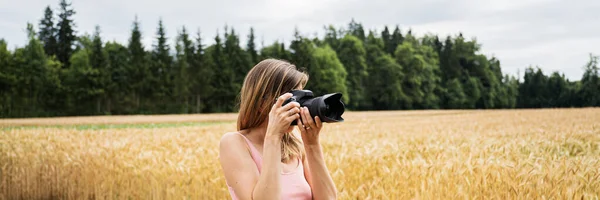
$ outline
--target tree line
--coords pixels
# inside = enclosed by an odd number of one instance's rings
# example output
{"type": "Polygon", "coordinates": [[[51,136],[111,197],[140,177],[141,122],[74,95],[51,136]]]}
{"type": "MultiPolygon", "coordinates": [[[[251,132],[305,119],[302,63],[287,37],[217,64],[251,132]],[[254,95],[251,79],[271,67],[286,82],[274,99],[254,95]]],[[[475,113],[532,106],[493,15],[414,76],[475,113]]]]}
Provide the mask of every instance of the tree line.
{"type": "Polygon", "coordinates": [[[10,51],[5,40],[0,39],[0,117],[66,116],[73,115],[142,114],[235,112],[237,96],[246,73],[263,58],[274,58],[288,60],[309,73],[310,79],[306,87],[319,95],[332,92],[341,92],[349,110],[434,109],[487,109],[600,106],[600,81],[597,64],[598,57],[591,54],[581,81],[570,81],[557,71],[547,76],[538,68],[528,67],[522,80],[502,73],[500,60],[483,55],[476,39],[465,39],[461,33],[443,38],[430,34],[418,37],[409,30],[404,32],[398,27],[385,27],[382,31],[364,30],[362,24],[352,20],[347,27],[326,26],[324,38],[303,36],[297,28],[289,46],[279,40],[258,50],[254,30],[250,29],[246,44],[241,44],[234,27],[226,27],[213,38],[215,44],[205,45],[200,30],[193,32],[183,26],[173,38],[167,36],[163,22],[159,19],[152,47],[145,47],[141,41],[143,37],[137,17],[133,22],[128,44],[103,40],[98,25],[93,35],[83,34],[77,35],[74,20],[75,11],[67,0],[61,0],[57,12],[47,6],[37,28],[27,23],[28,44],[10,51]],[[170,39],[175,40],[175,47],[168,44],[170,39]]]}

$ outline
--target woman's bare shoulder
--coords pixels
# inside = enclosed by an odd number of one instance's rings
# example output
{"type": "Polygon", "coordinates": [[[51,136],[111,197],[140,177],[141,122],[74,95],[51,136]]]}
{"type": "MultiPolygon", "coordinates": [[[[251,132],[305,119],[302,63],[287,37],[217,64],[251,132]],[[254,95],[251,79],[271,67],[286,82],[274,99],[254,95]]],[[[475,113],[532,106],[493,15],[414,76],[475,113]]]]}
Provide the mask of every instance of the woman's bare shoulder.
{"type": "Polygon", "coordinates": [[[236,146],[240,146],[235,144],[243,144],[244,140],[242,135],[240,135],[240,133],[236,131],[232,131],[234,132],[227,132],[221,136],[220,142],[220,146],[226,145],[229,146],[229,145],[236,146]]]}

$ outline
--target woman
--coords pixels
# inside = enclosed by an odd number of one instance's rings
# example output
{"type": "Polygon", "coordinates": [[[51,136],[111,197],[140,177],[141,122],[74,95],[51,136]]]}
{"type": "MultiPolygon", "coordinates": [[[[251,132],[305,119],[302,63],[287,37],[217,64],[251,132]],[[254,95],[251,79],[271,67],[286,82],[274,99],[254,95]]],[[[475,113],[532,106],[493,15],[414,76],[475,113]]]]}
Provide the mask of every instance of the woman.
{"type": "Polygon", "coordinates": [[[318,117],[313,120],[307,108],[301,106],[296,102],[289,103],[282,107],[283,102],[292,96],[288,91],[295,89],[303,89],[308,79],[308,75],[297,70],[296,66],[284,61],[272,59],[262,61],[250,70],[245,79],[240,93],[240,107],[237,124],[237,132],[230,132],[222,136],[220,143],[220,161],[232,199],[335,199],[337,191],[326,166],[319,138],[322,123],[318,117]],[[294,126],[290,125],[295,119],[300,135],[292,133],[294,126]]]}

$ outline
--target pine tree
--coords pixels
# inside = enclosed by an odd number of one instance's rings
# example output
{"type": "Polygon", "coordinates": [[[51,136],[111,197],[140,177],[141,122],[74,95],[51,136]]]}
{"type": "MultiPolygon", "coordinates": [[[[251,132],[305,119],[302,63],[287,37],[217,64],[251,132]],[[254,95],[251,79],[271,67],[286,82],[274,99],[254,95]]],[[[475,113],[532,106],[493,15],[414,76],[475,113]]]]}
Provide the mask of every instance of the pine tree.
{"type": "MultiPolygon", "coordinates": [[[[250,57],[240,46],[239,38],[232,27],[229,34],[226,34],[225,42],[224,47],[225,55],[228,59],[227,68],[233,70],[233,79],[231,83],[231,89],[228,94],[230,99],[235,100],[237,95],[240,90],[246,75],[253,65],[252,65],[250,61],[250,57]]],[[[228,109],[232,111],[236,109],[234,106],[228,109]]],[[[234,101],[231,101],[231,105],[236,105],[234,101]]]]}
{"type": "Polygon", "coordinates": [[[53,12],[49,5],[45,9],[44,19],[40,20],[39,27],[38,37],[41,42],[43,43],[46,54],[52,56],[52,55],[56,55],[57,49],[56,27],[54,25],[53,12]]]}
{"type": "Polygon", "coordinates": [[[129,67],[129,50],[124,46],[115,42],[108,42],[105,47],[108,63],[108,80],[109,80],[105,86],[107,96],[105,108],[107,113],[114,114],[128,114],[135,113],[130,103],[132,90],[130,86],[131,81],[129,67]]]}
{"type": "Polygon", "coordinates": [[[128,47],[130,52],[132,56],[132,61],[135,63],[141,63],[143,60],[144,48],[141,42],[142,38],[142,36],[140,30],[140,24],[138,20],[137,15],[133,24],[133,28],[131,34],[128,47]]]}
{"type": "Polygon", "coordinates": [[[180,40],[182,44],[182,49],[183,47],[185,57],[187,62],[190,64],[194,62],[195,46],[192,40],[191,39],[189,34],[185,26],[184,27],[183,25],[182,30],[180,37],[180,40]]]}
{"type": "Polygon", "coordinates": [[[190,66],[190,62],[193,58],[193,46],[185,27],[183,27],[182,30],[176,40],[176,62],[174,71],[174,95],[176,98],[179,106],[180,106],[177,112],[182,113],[189,113],[189,98],[190,91],[189,82],[190,78],[189,74],[190,66]]]}
{"type": "Polygon", "coordinates": [[[195,57],[197,62],[200,63],[204,63],[205,60],[204,55],[205,51],[204,53],[205,48],[203,43],[202,41],[202,37],[200,29],[198,29],[196,37],[196,50],[195,57]]]}
{"type": "Polygon", "coordinates": [[[384,46],[384,51],[389,54],[392,55],[394,54],[395,47],[391,44],[392,39],[391,35],[387,26],[385,26],[384,29],[381,34],[381,39],[383,40],[384,46]]]}
{"type": "Polygon", "coordinates": [[[65,65],[63,66],[68,68],[70,65],[70,58],[74,50],[73,48],[75,41],[77,37],[74,29],[75,25],[72,16],[77,13],[71,8],[71,3],[67,3],[66,0],[60,0],[60,10],[58,22],[57,27],[58,28],[57,35],[57,41],[58,43],[56,53],[58,60],[65,65]]]}
{"type": "Polygon", "coordinates": [[[131,94],[134,108],[139,109],[142,103],[142,94],[148,95],[147,91],[150,86],[145,83],[143,78],[147,76],[147,66],[145,62],[145,51],[143,46],[141,42],[142,38],[142,35],[140,31],[140,24],[136,15],[133,23],[133,27],[129,41],[128,49],[130,57],[129,70],[130,79],[129,79],[132,92],[131,94]]]}
{"type": "Polygon", "coordinates": [[[258,54],[256,49],[255,40],[254,29],[252,28],[250,28],[250,33],[248,36],[248,41],[246,50],[250,56],[250,60],[253,66],[259,62],[258,58],[258,54]]]}
{"type": "Polygon", "coordinates": [[[548,81],[548,85],[547,85],[549,93],[549,107],[562,107],[564,102],[566,101],[565,97],[568,92],[567,84],[567,80],[565,79],[564,75],[562,75],[557,72],[553,72],[549,78],[548,81]]]}
{"type": "MultiPolygon", "coordinates": [[[[337,52],[339,45],[339,39],[338,32],[333,25],[328,25],[330,26],[325,27],[325,36],[324,41],[326,44],[330,44],[328,45],[337,52]]],[[[321,46],[320,44],[319,46],[321,46]]]]}
{"type": "Polygon", "coordinates": [[[365,36],[365,32],[363,27],[362,24],[358,23],[353,19],[352,19],[348,26],[348,34],[350,34],[356,37],[360,40],[364,42],[366,38],[365,36]]]}
{"type": "Polygon", "coordinates": [[[7,46],[8,46],[4,39],[0,39],[0,113],[0,117],[8,117],[12,115],[13,105],[16,101],[16,90],[19,87],[15,87],[18,79],[15,73],[15,69],[13,63],[12,65],[13,60],[11,52],[8,50],[7,46]]]}
{"type": "Polygon", "coordinates": [[[206,49],[206,55],[208,66],[215,72],[211,82],[212,88],[220,90],[209,97],[207,104],[212,106],[207,108],[209,112],[227,112],[232,110],[231,106],[232,106],[234,101],[232,97],[232,93],[237,92],[233,90],[233,77],[236,75],[232,68],[229,67],[223,46],[223,42],[217,30],[217,33],[214,39],[215,43],[206,49]]]}
{"type": "Polygon", "coordinates": [[[107,57],[105,53],[102,40],[100,34],[100,27],[96,25],[96,29],[93,37],[91,53],[90,54],[90,63],[93,68],[98,71],[98,79],[96,80],[95,87],[99,89],[101,93],[96,100],[96,113],[102,113],[101,107],[102,105],[102,100],[106,98],[105,93],[105,86],[109,80],[108,80],[107,57]]]}
{"type": "Polygon", "coordinates": [[[195,107],[194,112],[198,113],[203,112],[206,108],[206,102],[209,98],[213,90],[213,89],[210,83],[213,79],[214,73],[213,71],[207,63],[205,58],[204,45],[203,46],[200,30],[198,30],[196,40],[196,51],[194,55],[194,62],[191,69],[192,81],[190,91],[194,96],[195,102],[195,107]]]}
{"type": "Polygon", "coordinates": [[[2,91],[2,94],[9,94],[10,90],[14,89],[13,85],[15,84],[16,78],[13,73],[12,59],[12,55],[10,51],[8,50],[8,46],[5,40],[4,39],[0,39],[0,91],[2,91]]]}
{"type": "Polygon", "coordinates": [[[583,76],[581,80],[581,92],[580,96],[584,101],[583,106],[600,106],[600,77],[598,65],[598,61],[599,57],[594,55],[590,54],[588,63],[586,64],[585,69],[583,76]]]}
{"type": "Polygon", "coordinates": [[[388,47],[386,47],[386,51],[391,54],[394,54],[396,50],[397,46],[401,45],[403,43],[404,39],[400,30],[399,26],[396,26],[391,36],[391,38],[388,47]],[[388,48],[390,49],[387,49],[388,48]]]}
{"type": "Polygon", "coordinates": [[[106,60],[106,55],[103,51],[103,43],[100,34],[100,27],[96,26],[94,34],[92,44],[93,42],[90,57],[90,63],[92,67],[98,69],[102,69],[106,68],[107,61],[106,60]]]}
{"type": "MultiPolygon", "coordinates": [[[[153,45],[153,49],[151,58],[152,62],[149,66],[150,67],[149,71],[150,75],[146,79],[149,84],[153,86],[152,97],[153,101],[166,101],[171,100],[173,76],[172,68],[173,60],[169,53],[170,48],[167,42],[168,38],[167,38],[165,29],[163,23],[162,19],[159,19],[158,26],[156,34],[156,44],[153,45]]],[[[168,112],[168,106],[163,104],[155,105],[156,110],[160,113],[164,113],[168,112]]]]}

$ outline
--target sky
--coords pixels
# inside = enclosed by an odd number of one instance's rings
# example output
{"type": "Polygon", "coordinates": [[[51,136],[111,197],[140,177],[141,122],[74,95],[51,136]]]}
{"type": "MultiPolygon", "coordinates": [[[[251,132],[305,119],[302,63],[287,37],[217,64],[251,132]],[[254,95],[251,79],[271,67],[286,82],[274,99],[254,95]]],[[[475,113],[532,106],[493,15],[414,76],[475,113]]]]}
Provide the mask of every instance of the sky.
{"type": "MultiPolygon", "coordinates": [[[[324,26],[346,27],[351,19],[363,24],[365,29],[380,32],[386,24],[393,27],[398,26],[405,34],[410,28],[415,35],[436,34],[442,38],[460,33],[467,38],[476,39],[481,46],[481,54],[497,57],[501,62],[503,73],[522,76],[525,68],[529,66],[538,66],[547,74],[556,71],[563,73],[570,80],[579,80],[583,73],[583,68],[589,59],[589,54],[600,55],[600,0],[455,0],[451,1],[437,0],[304,0],[300,1],[268,0],[223,0],[217,1],[195,0],[171,0],[167,1],[149,0],[73,0],[72,5],[76,12],[74,18],[78,34],[92,34],[96,25],[100,26],[103,39],[127,44],[133,21],[136,15],[140,19],[145,47],[150,50],[154,41],[158,21],[161,17],[167,29],[167,35],[172,44],[177,33],[184,26],[195,35],[199,29],[206,44],[212,44],[218,31],[222,34],[225,26],[232,27],[240,36],[241,41],[244,45],[251,26],[256,30],[258,47],[262,44],[268,45],[277,40],[288,43],[293,37],[294,28],[298,28],[304,36],[323,35],[324,26]]],[[[44,8],[49,5],[54,9],[58,9],[59,0],[0,0],[0,38],[4,38],[12,48],[26,44],[26,22],[33,23],[36,27],[43,16],[44,8]]]]}

